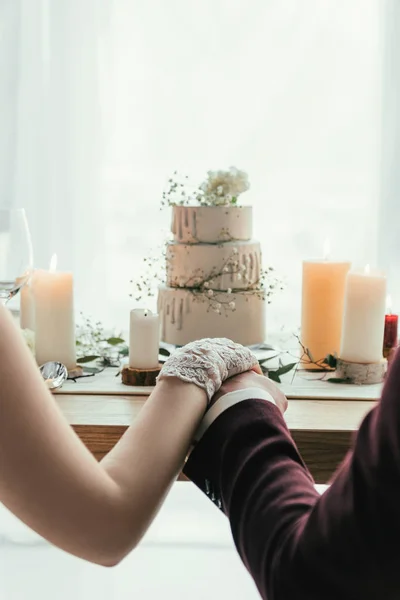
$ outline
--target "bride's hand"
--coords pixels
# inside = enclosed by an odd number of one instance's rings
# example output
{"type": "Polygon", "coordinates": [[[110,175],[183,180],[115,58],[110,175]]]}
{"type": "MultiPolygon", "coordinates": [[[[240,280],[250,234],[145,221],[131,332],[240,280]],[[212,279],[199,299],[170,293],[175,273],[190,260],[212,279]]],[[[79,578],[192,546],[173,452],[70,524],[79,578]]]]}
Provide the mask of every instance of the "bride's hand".
{"type": "Polygon", "coordinates": [[[257,358],[249,349],[226,338],[208,338],[189,343],[183,347],[176,350],[167,360],[161,370],[158,381],[168,377],[176,377],[188,383],[193,383],[206,391],[209,401],[220,388],[223,381],[235,375],[251,370],[261,373],[257,358]]]}

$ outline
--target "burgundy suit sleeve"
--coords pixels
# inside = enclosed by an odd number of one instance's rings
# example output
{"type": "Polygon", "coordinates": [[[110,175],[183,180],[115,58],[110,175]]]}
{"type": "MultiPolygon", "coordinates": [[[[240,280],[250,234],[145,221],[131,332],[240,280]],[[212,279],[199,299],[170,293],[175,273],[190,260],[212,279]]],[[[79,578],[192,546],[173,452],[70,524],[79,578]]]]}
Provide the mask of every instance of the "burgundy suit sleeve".
{"type": "Polygon", "coordinates": [[[400,354],[397,355],[384,388],[380,404],[369,413],[362,423],[353,448],[339,469],[328,491],[320,497],[314,489],[312,478],[303,463],[278,409],[270,403],[256,399],[243,402],[225,411],[210,427],[192,453],[184,471],[229,517],[235,543],[263,598],[271,600],[388,600],[400,598],[400,354]]]}

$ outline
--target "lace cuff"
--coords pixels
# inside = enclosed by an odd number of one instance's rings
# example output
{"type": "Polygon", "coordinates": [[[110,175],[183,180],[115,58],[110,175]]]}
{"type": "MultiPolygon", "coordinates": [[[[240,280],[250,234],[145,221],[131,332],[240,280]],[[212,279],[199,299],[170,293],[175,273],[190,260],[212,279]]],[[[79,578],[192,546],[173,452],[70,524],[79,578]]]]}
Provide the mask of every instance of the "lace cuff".
{"type": "Polygon", "coordinates": [[[257,358],[249,349],[224,338],[208,338],[190,343],[183,347],[176,350],[167,360],[163,366],[157,380],[169,377],[176,377],[187,383],[192,383],[206,390],[209,402],[218,389],[226,379],[240,373],[248,371],[258,364],[257,358]]]}

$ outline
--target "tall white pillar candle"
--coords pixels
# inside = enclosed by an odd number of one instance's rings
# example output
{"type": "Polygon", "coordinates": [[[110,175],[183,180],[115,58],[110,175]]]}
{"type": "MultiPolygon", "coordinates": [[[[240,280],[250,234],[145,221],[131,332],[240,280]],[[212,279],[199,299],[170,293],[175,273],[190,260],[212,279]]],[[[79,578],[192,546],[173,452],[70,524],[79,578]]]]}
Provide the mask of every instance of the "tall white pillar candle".
{"type": "Polygon", "coordinates": [[[20,295],[20,325],[21,329],[29,329],[34,331],[35,327],[35,310],[33,293],[30,281],[26,285],[21,288],[20,295]]]}
{"type": "Polygon", "coordinates": [[[35,336],[36,358],[39,365],[49,361],[57,361],[62,363],[69,369],[76,367],[76,350],[73,293],[73,278],[72,273],[60,272],[55,271],[55,263],[52,259],[53,264],[49,271],[36,270],[32,278],[32,288],[35,305],[35,336]]]}
{"type": "Polygon", "coordinates": [[[131,311],[130,316],[130,334],[129,357],[129,366],[138,369],[150,369],[157,368],[159,363],[158,357],[159,353],[160,331],[160,320],[158,314],[154,314],[148,310],[136,309],[131,311]]]}
{"type": "Polygon", "coordinates": [[[383,344],[385,317],[386,291],[386,277],[382,274],[370,272],[367,266],[364,272],[349,272],[347,276],[345,298],[344,318],[341,344],[340,357],[344,361],[360,363],[376,363],[383,359],[383,344]]]}

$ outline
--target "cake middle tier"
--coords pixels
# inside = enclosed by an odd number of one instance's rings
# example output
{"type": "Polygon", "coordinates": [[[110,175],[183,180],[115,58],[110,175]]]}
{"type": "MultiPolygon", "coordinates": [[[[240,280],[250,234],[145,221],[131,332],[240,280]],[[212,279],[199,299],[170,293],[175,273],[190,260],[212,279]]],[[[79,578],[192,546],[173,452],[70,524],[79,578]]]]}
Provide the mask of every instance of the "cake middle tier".
{"type": "Polygon", "coordinates": [[[261,250],[259,242],[251,240],[240,242],[229,242],[218,244],[187,244],[171,243],[167,245],[166,259],[167,265],[167,285],[171,287],[190,288],[198,288],[205,285],[215,290],[242,289],[250,289],[259,283],[261,275],[261,250]]]}

